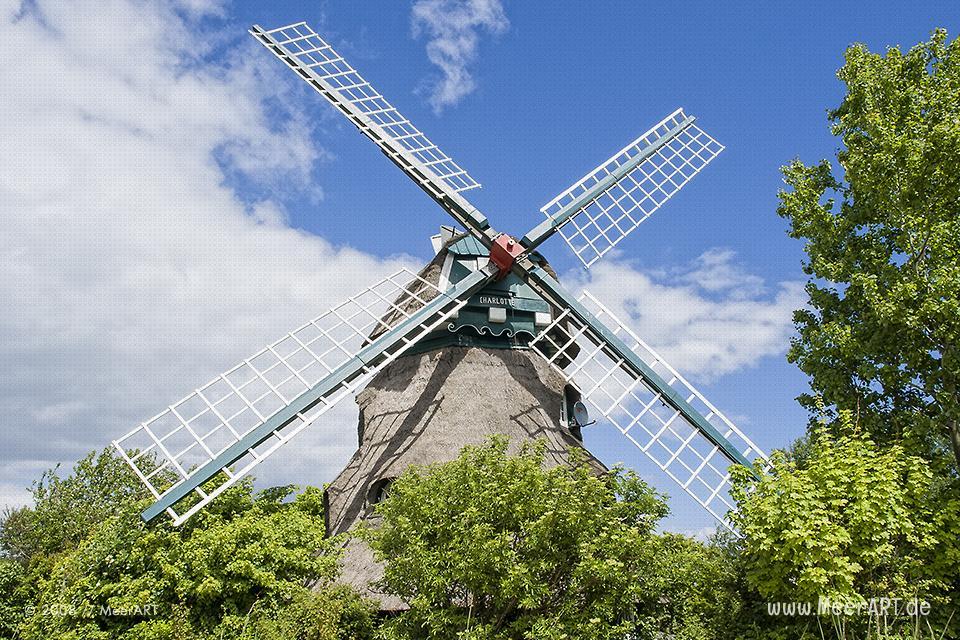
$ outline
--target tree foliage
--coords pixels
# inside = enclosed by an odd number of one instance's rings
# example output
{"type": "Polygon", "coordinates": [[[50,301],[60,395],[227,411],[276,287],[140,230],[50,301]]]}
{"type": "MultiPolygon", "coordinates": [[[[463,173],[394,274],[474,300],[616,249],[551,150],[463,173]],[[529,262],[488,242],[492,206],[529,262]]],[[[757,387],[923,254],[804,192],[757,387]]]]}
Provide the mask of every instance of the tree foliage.
{"type": "Polygon", "coordinates": [[[147,501],[137,500],[136,479],[125,475],[123,462],[109,452],[86,457],[67,478],[52,469],[34,489],[35,506],[14,512],[0,528],[4,551],[13,558],[0,563],[0,623],[7,636],[28,639],[140,640],[275,639],[328,640],[371,637],[372,622],[370,606],[349,590],[328,586],[316,594],[308,587],[328,584],[336,573],[339,540],[325,539],[322,492],[311,488],[294,497],[291,486],[255,493],[250,482],[240,483],[179,529],[165,523],[145,525],[138,516],[147,501]]]}
{"type": "Polygon", "coordinates": [[[16,509],[5,514],[0,529],[0,551],[4,556],[24,564],[33,559],[56,556],[74,549],[101,523],[115,513],[117,505],[125,505],[146,497],[146,491],[131,469],[108,450],[91,452],[77,462],[72,473],[64,477],[60,473],[59,466],[44,472],[32,487],[33,507],[16,509]]]}
{"type": "Polygon", "coordinates": [[[743,468],[736,473],[735,493],[740,507],[733,520],[743,535],[742,563],[748,583],[770,602],[817,602],[820,597],[843,603],[864,603],[873,598],[918,598],[931,602],[935,615],[945,619],[960,602],[960,545],[960,499],[942,500],[940,482],[924,459],[906,452],[901,446],[882,447],[854,428],[851,417],[844,412],[839,437],[824,426],[813,432],[802,467],[781,451],[773,455],[771,467],[757,482],[743,468]]]}
{"type": "Polygon", "coordinates": [[[739,637],[737,630],[742,624],[743,610],[735,565],[722,547],[716,544],[706,544],[681,534],[664,533],[652,537],[649,544],[644,575],[646,596],[638,604],[638,623],[633,638],[674,638],[680,640],[708,640],[739,637]]]}
{"type": "MultiPolygon", "coordinates": [[[[960,465],[960,161],[960,40],[948,41],[945,31],[936,31],[930,40],[904,53],[893,47],[885,55],[873,54],[860,44],[849,48],[838,76],[848,88],[842,104],[828,116],[843,145],[836,158],[842,173],[837,177],[827,160],[810,167],[797,161],[783,170],[789,190],[780,193],[779,214],[791,222],[791,235],[806,242],[809,308],[795,314],[799,334],[788,357],[810,376],[813,389],[832,408],[851,410],[881,444],[902,440],[919,453],[943,463],[952,459],[954,475],[960,465]]],[[[804,396],[801,401],[815,410],[816,397],[804,396]]]]}
{"type": "Polygon", "coordinates": [[[524,448],[518,456],[508,456],[506,440],[494,440],[485,447],[468,448],[455,463],[405,472],[380,507],[383,527],[367,533],[387,561],[386,587],[411,602],[410,613],[378,622],[369,603],[347,587],[333,585],[341,539],[324,539],[322,492],[310,488],[295,496],[288,486],[255,493],[250,482],[240,483],[179,529],[162,522],[144,526],[138,514],[147,503],[121,461],[108,451],[87,457],[66,477],[51,469],[35,487],[36,505],[13,513],[0,526],[0,637],[25,639],[106,640],[359,640],[366,638],[497,638],[630,637],[724,638],[740,605],[730,585],[735,576],[720,550],[676,534],[655,535],[652,528],[667,512],[663,499],[633,475],[619,470],[607,477],[582,463],[544,470],[542,445],[524,448]],[[52,513],[68,522],[64,531],[52,513]]]}
{"type": "Polygon", "coordinates": [[[623,638],[629,631],[648,638],[671,628],[678,638],[699,637],[716,609],[723,606],[722,571],[700,573],[691,545],[672,535],[661,539],[653,534],[655,523],[668,512],[662,498],[634,475],[618,469],[605,478],[585,464],[543,469],[543,446],[524,446],[516,456],[507,455],[507,440],[496,438],[486,445],[466,448],[457,460],[443,465],[408,470],[393,484],[389,497],[377,507],[382,521],[366,534],[380,559],[387,561],[383,588],[406,599],[411,609],[386,625],[384,637],[500,639],[527,638],[623,638]]]}

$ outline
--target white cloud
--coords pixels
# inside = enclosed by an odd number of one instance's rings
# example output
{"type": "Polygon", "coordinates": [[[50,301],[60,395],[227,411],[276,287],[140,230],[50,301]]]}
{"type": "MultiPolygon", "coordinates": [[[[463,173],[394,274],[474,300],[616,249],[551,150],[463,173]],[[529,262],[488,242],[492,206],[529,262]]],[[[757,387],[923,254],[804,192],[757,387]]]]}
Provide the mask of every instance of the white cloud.
{"type": "Polygon", "coordinates": [[[717,533],[717,525],[710,525],[694,529],[682,529],[676,532],[703,543],[708,543],[717,533]]]}
{"type": "Polygon", "coordinates": [[[86,402],[78,400],[73,400],[45,405],[32,410],[30,414],[34,421],[39,424],[47,424],[60,425],[65,424],[74,417],[81,414],[88,406],[86,402]]]}
{"type": "Polygon", "coordinates": [[[0,516],[7,510],[31,504],[32,500],[31,485],[34,481],[39,480],[43,472],[52,467],[48,460],[18,459],[20,460],[5,460],[0,469],[0,516]]]}
{"type": "Polygon", "coordinates": [[[696,380],[707,381],[742,368],[755,365],[762,357],[784,354],[793,331],[792,313],[806,302],[801,282],[780,282],[773,291],[768,291],[762,279],[747,272],[735,262],[734,252],[712,248],[690,264],[677,268],[643,271],[626,262],[615,260],[597,263],[588,273],[575,273],[568,275],[571,286],[580,289],[586,288],[682,374],[696,380]]]}
{"type": "Polygon", "coordinates": [[[442,76],[428,85],[429,101],[435,112],[439,113],[446,107],[454,105],[476,88],[476,82],[470,69],[478,54],[479,32],[484,29],[495,34],[508,30],[509,23],[500,0],[418,0],[413,4],[412,23],[415,37],[427,36],[427,54],[430,61],[440,69],[442,76]]]}
{"type": "MultiPolygon", "coordinates": [[[[314,169],[328,154],[312,142],[310,124],[298,111],[275,112],[288,74],[239,28],[237,41],[224,38],[220,3],[191,0],[171,4],[125,0],[102,2],[0,2],[0,81],[5,97],[0,103],[0,210],[3,216],[0,253],[0,409],[6,420],[0,433],[0,503],[21,503],[24,487],[55,462],[71,463],[89,450],[100,447],[262,345],[401,266],[415,266],[408,258],[382,259],[288,227],[284,206],[266,195],[283,184],[315,199],[321,195],[312,184],[314,169]],[[241,194],[230,186],[232,174],[250,186],[241,194]],[[216,58],[202,43],[216,39],[216,58]]],[[[288,464],[263,472],[276,481],[324,481],[340,466],[355,445],[355,406],[334,413],[337,428],[308,431],[294,446],[310,457],[277,454],[288,464]]]]}
{"type": "Polygon", "coordinates": [[[30,491],[19,484],[4,483],[0,483],[0,517],[7,511],[32,504],[32,495],[30,491]]]}
{"type": "Polygon", "coordinates": [[[717,294],[726,294],[735,299],[746,299],[762,295],[765,289],[763,279],[758,276],[747,273],[742,267],[734,262],[735,256],[734,251],[727,249],[714,248],[705,252],[694,261],[690,268],[675,270],[674,274],[678,281],[701,289],[706,292],[717,294]]]}

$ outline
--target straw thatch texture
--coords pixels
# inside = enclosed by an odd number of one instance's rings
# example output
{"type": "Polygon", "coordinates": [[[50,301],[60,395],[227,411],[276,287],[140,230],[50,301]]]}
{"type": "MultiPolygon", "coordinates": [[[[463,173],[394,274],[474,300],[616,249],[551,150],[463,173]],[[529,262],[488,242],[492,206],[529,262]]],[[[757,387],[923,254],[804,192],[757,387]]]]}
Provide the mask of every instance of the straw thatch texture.
{"type": "MultiPolygon", "coordinates": [[[[492,433],[509,436],[514,451],[526,441],[542,438],[547,442],[547,466],[565,463],[568,449],[583,446],[560,421],[564,395],[564,380],[538,355],[531,350],[448,346],[432,351],[403,356],[380,372],[356,398],[360,409],[359,448],[340,475],[328,486],[325,497],[328,536],[346,532],[362,519],[376,523],[373,508],[381,488],[411,465],[427,465],[450,461],[458,456],[463,446],[484,443],[492,433]]],[[[357,539],[350,539],[344,552],[341,580],[378,600],[383,611],[396,611],[406,608],[400,599],[377,592],[374,585],[382,576],[382,569],[367,546],[357,539]]],[[[447,251],[445,246],[420,274],[426,280],[437,284],[447,251]]],[[[601,474],[607,469],[588,453],[587,459],[601,474]]]]}
{"type": "MultiPolygon", "coordinates": [[[[360,409],[360,447],[341,474],[327,488],[327,528],[330,535],[348,531],[358,520],[371,517],[381,482],[397,477],[407,466],[432,464],[453,460],[464,446],[483,443],[491,434],[507,435],[516,449],[523,442],[543,437],[547,443],[547,465],[563,464],[569,448],[582,445],[560,422],[564,382],[541,358],[531,351],[451,347],[440,350],[401,358],[378,375],[357,398],[360,409]]],[[[382,575],[367,548],[356,540],[348,548],[343,561],[342,581],[363,589],[382,575]]],[[[383,608],[390,609],[399,603],[381,599],[383,608]]],[[[602,464],[590,457],[590,461],[602,472],[602,464]]]]}

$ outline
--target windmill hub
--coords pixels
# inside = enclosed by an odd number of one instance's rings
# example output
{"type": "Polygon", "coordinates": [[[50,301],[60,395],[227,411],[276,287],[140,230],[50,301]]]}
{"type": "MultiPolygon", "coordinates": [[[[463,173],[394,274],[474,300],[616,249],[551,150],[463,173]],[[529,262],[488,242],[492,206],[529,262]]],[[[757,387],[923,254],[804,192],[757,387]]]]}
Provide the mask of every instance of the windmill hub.
{"type": "Polygon", "coordinates": [[[515,262],[525,251],[524,247],[510,236],[506,234],[501,234],[494,242],[490,250],[489,257],[490,261],[498,268],[497,280],[503,279],[506,275],[510,273],[515,262]]]}

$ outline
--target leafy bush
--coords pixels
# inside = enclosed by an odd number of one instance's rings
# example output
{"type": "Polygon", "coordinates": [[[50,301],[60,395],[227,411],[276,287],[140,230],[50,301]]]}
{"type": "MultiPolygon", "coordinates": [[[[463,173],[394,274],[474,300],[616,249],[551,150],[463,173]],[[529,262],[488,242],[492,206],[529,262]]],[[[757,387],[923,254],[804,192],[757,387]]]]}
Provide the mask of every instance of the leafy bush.
{"type": "Polygon", "coordinates": [[[94,529],[115,512],[118,505],[126,505],[145,497],[147,492],[129,467],[108,449],[99,453],[91,452],[78,462],[70,476],[60,477],[59,466],[44,472],[32,488],[34,507],[15,510],[6,514],[0,527],[0,548],[5,556],[23,563],[42,556],[53,556],[76,548],[94,529]]]}
{"type": "Polygon", "coordinates": [[[820,597],[843,603],[865,603],[874,598],[917,598],[931,602],[931,620],[942,624],[960,602],[960,546],[956,545],[960,526],[960,499],[934,477],[927,461],[908,454],[898,444],[883,449],[853,427],[845,413],[837,435],[824,425],[812,434],[802,467],[784,453],[773,454],[771,469],[756,482],[742,469],[736,472],[735,492],[741,508],[733,519],[744,536],[743,563],[747,582],[769,601],[817,602],[820,597]]]}
{"type": "Polygon", "coordinates": [[[475,640],[518,638],[591,638],[660,637],[667,629],[677,638],[711,637],[707,630],[721,609],[734,604],[723,594],[724,572],[722,558],[683,536],[655,536],[652,528],[668,512],[662,497],[631,473],[618,469],[605,478],[581,461],[544,470],[542,444],[524,446],[516,456],[507,455],[507,440],[494,437],[488,445],[466,448],[455,462],[407,471],[394,483],[388,498],[379,505],[380,526],[365,533],[380,558],[387,562],[383,587],[405,599],[412,609],[385,624],[384,638],[469,638],[475,640]]]}
{"type": "Polygon", "coordinates": [[[61,479],[56,470],[47,473],[34,489],[35,506],[11,513],[0,528],[4,552],[11,558],[0,564],[0,623],[6,636],[28,639],[142,640],[153,639],[245,639],[284,637],[312,640],[370,636],[371,607],[347,589],[328,587],[315,594],[309,587],[330,582],[336,574],[340,540],[326,540],[321,490],[310,488],[294,497],[292,486],[254,493],[251,481],[241,482],[179,529],[163,522],[147,526],[138,517],[147,500],[137,500],[136,479],[125,475],[125,465],[108,451],[84,459],[70,476],[61,479]]]}
{"type": "Polygon", "coordinates": [[[730,633],[740,621],[742,606],[737,588],[736,566],[726,554],[724,548],[714,543],[706,544],[681,534],[666,533],[650,538],[644,576],[649,594],[660,594],[655,598],[645,598],[639,604],[637,638],[707,639],[733,637],[730,633]]]}
{"type": "Polygon", "coordinates": [[[374,637],[375,627],[373,605],[345,586],[332,586],[320,592],[299,593],[272,616],[257,615],[239,640],[362,640],[374,637]]]}

